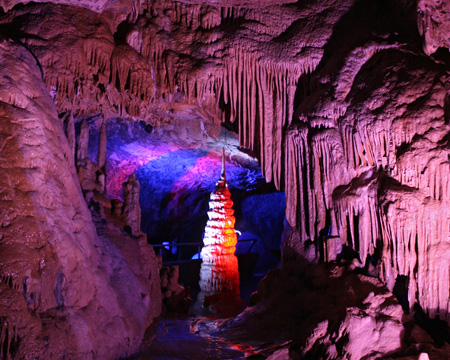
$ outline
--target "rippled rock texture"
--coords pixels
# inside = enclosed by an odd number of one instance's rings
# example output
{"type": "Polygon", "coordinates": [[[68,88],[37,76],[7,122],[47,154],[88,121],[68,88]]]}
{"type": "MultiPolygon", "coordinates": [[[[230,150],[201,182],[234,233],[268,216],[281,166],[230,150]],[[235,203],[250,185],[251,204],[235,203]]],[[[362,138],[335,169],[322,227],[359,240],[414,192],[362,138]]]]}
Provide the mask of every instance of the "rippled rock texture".
{"type": "Polygon", "coordinates": [[[235,221],[233,203],[226,178],[225,169],[225,154],[223,154],[222,174],[216,185],[215,189],[210,196],[208,218],[203,239],[203,247],[201,253],[202,261],[200,271],[200,281],[199,283],[201,291],[197,299],[199,305],[209,309],[214,313],[223,314],[225,308],[231,314],[240,312],[243,307],[240,292],[238,260],[235,254],[236,250],[237,238],[235,230],[235,221]]]}
{"type": "Polygon", "coordinates": [[[160,296],[157,263],[153,251],[146,243],[146,239],[132,239],[113,227],[105,234],[95,227],[82,194],[80,184],[75,171],[74,160],[53,103],[45,88],[36,60],[23,46],[2,38],[0,55],[2,63],[0,88],[1,136],[0,176],[1,256],[0,315],[2,319],[1,357],[55,359],[64,357],[86,359],[113,358],[135,351],[146,328],[160,311],[160,296]]]}

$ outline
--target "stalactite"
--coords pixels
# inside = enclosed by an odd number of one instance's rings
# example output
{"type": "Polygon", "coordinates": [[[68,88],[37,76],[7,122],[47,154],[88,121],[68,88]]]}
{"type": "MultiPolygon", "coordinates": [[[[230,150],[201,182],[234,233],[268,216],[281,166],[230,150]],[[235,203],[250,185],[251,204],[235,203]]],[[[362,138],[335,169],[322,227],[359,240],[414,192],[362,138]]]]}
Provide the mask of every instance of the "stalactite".
{"type": "Polygon", "coordinates": [[[89,125],[86,119],[81,122],[80,132],[77,141],[77,165],[82,165],[82,164],[89,159],[88,152],[89,130],[89,125]]]}
{"type": "Polygon", "coordinates": [[[283,140],[285,128],[291,123],[293,112],[293,102],[298,78],[304,69],[298,64],[263,62],[259,59],[258,53],[250,52],[243,48],[234,48],[229,51],[229,58],[237,60],[227,62],[222,83],[224,103],[229,106],[229,121],[233,122],[237,120],[239,124],[239,133],[241,146],[249,148],[259,148],[263,172],[268,182],[274,180],[277,189],[283,187],[283,140]]]}
{"type": "Polygon", "coordinates": [[[286,198],[286,217],[290,224],[299,228],[303,240],[309,239],[316,240],[320,234],[324,233],[328,236],[337,236],[339,231],[335,220],[327,218],[327,213],[335,211],[335,202],[333,198],[335,187],[346,184],[350,178],[340,171],[340,167],[344,159],[344,151],[342,147],[340,133],[335,129],[327,129],[319,131],[315,129],[309,129],[305,123],[290,128],[286,136],[285,149],[286,156],[284,165],[286,184],[285,190],[286,198]]]}
{"type": "Polygon", "coordinates": [[[152,79],[152,74],[147,63],[144,58],[127,45],[117,46],[113,52],[111,62],[111,84],[119,90],[122,96],[121,100],[119,104],[122,110],[126,109],[128,113],[133,116],[145,116],[141,108],[145,110],[145,107],[140,104],[137,106],[133,106],[133,103],[139,103],[152,101],[154,92],[154,83],[152,79]]]}
{"type": "Polygon", "coordinates": [[[369,171],[361,176],[359,179],[354,179],[350,185],[339,188],[333,195],[334,205],[339,218],[338,225],[339,235],[343,242],[358,252],[363,266],[364,266],[368,255],[373,255],[374,251],[377,246],[377,241],[380,237],[379,230],[380,226],[379,219],[373,210],[378,208],[378,200],[379,174],[369,171]],[[350,238],[347,237],[350,233],[350,238]]]}
{"type": "Polygon", "coordinates": [[[419,197],[413,193],[407,195],[393,191],[389,191],[383,196],[383,200],[386,205],[383,215],[384,219],[383,228],[384,236],[387,240],[387,245],[383,250],[384,280],[392,290],[397,275],[407,276],[409,280],[408,293],[410,307],[418,300],[422,307],[428,310],[431,317],[438,315],[443,320],[450,320],[448,314],[449,310],[449,292],[450,280],[448,276],[450,247],[446,238],[450,222],[450,213],[447,205],[441,202],[419,197]],[[408,209],[418,209],[415,211],[408,211],[408,209]]]}
{"type": "MultiPolygon", "coordinates": [[[[2,308],[0,319],[0,358],[5,359],[12,359],[15,354],[14,353],[23,335],[23,329],[27,326],[31,326],[32,320],[29,316],[25,315],[16,309],[23,307],[22,304],[15,304],[18,306],[13,309],[9,308],[2,308]]],[[[21,301],[14,290],[7,291],[11,301],[21,301]]]]}
{"type": "Polygon", "coordinates": [[[64,99],[68,98],[68,99],[72,100],[75,94],[75,90],[74,83],[75,83],[73,75],[69,70],[62,70],[58,73],[46,73],[44,76],[44,80],[49,88],[54,88],[56,91],[56,99],[55,99],[58,103],[62,103],[64,99]]]}
{"type": "Polygon", "coordinates": [[[309,190],[309,185],[311,182],[310,174],[311,174],[309,146],[308,145],[308,129],[304,127],[290,129],[287,136],[285,165],[287,182],[285,191],[286,195],[286,217],[290,224],[299,228],[303,240],[314,238],[315,234],[311,233],[311,230],[309,222],[315,212],[314,205],[311,192],[309,190]]]}
{"type": "MultiPolygon", "coordinates": [[[[89,65],[93,66],[92,72],[97,73],[102,73],[109,76],[110,67],[109,65],[114,45],[109,39],[87,38],[83,43],[83,50],[85,54],[87,62],[89,65]]],[[[80,72],[81,69],[85,70],[85,66],[73,69],[73,73],[77,76],[83,75],[80,72]]]]}
{"type": "Polygon", "coordinates": [[[73,116],[71,112],[66,115],[64,122],[65,133],[69,143],[69,147],[71,151],[72,160],[73,159],[75,159],[76,139],[75,132],[75,128],[73,116]]]}

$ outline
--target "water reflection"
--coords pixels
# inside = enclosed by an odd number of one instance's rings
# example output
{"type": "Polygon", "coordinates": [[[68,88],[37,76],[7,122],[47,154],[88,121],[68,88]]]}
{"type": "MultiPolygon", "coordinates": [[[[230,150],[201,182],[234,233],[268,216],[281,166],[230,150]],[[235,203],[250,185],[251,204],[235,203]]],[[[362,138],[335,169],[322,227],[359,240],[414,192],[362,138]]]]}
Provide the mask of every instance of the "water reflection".
{"type": "Polygon", "coordinates": [[[146,336],[143,343],[141,352],[129,358],[135,360],[165,360],[200,359],[205,360],[230,359],[244,359],[245,353],[240,347],[226,342],[218,333],[218,328],[224,320],[202,319],[190,317],[177,317],[160,318],[154,325],[152,329],[148,329],[146,336]]]}

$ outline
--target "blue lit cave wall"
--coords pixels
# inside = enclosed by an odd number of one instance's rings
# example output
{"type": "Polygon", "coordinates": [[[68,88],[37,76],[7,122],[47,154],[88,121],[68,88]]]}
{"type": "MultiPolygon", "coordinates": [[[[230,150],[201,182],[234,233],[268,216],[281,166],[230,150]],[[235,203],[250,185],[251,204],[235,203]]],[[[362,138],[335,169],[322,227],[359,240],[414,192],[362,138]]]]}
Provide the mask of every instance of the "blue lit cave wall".
{"type": "MultiPolygon", "coordinates": [[[[270,188],[265,192],[258,189],[254,194],[243,198],[236,207],[236,215],[238,220],[236,224],[236,229],[240,229],[242,233],[239,239],[252,238],[258,240],[251,250],[261,254],[254,272],[264,272],[271,268],[276,267],[280,258],[281,250],[280,240],[282,236],[286,222],[287,221],[283,221],[285,213],[285,196],[283,192],[270,191],[270,188]]],[[[246,252],[248,243],[238,244],[237,253],[246,252]]]]}
{"type": "MultiPolygon", "coordinates": [[[[226,153],[226,174],[233,200],[236,218],[236,229],[242,233],[241,239],[257,239],[250,251],[259,253],[259,259],[255,271],[262,272],[277,265],[280,251],[280,241],[284,227],[285,201],[283,192],[277,192],[271,184],[267,184],[262,176],[256,159],[239,149],[235,135],[219,125],[209,127],[209,131],[203,131],[206,127],[197,121],[178,121],[181,125],[172,125],[164,129],[151,127],[144,123],[127,121],[119,119],[111,119],[106,122],[107,136],[107,195],[111,198],[122,198],[123,192],[122,185],[134,171],[140,183],[141,229],[146,233],[150,244],[201,242],[207,218],[209,196],[221,174],[221,153],[224,146],[226,153]]],[[[102,121],[101,117],[93,117],[88,120],[90,127],[89,151],[91,160],[95,162],[97,158],[99,129],[102,121]]],[[[192,258],[197,251],[197,247],[183,247],[182,259],[192,258]]],[[[251,242],[238,243],[237,253],[248,253],[251,242]]],[[[179,254],[168,254],[167,250],[163,250],[169,258],[176,259],[179,254]]]]}

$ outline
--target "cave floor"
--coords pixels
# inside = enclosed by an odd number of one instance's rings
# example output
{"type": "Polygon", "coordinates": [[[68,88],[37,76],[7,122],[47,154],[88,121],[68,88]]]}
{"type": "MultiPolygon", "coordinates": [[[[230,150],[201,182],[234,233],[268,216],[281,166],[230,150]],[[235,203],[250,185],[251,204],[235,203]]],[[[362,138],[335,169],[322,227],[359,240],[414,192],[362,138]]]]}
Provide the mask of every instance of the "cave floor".
{"type": "Polygon", "coordinates": [[[216,319],[196,318],[191,316],[181,315],[171,315],[160,318],[155,324],[153,329],[149,329],[142,345],[142,351],[138,354],[130,358],[134,360],[164,360],[200,359],[204,360],[213,359],[243,359],[245,356],[245,352],[240,350],[240,346],[231,344],[217,334],[218,327],[226,320],[216,319]]]}
{"type": "MultiPolygon", "coordinates": [[[[220,328],[225,327],[232,319],[228,319],[206,318],[192,313],[197,294],[199,290],[196,286],[191,289],[191,295],[194,299],[189,314],[179,314],[167,313],[158,319],[148,328],[141,347],[141,351],[127,359],[132,360],[176,360],[189,359],[193,360],[198,359],[206,360],[227,359],[243,359],[251,353],[254,348],[247,344],[238,344],[232,343],[220,335],[220,328]]],[[[256,290],[257,286],[263,276],[263,274],[241,277],[241,297],[248,303],[251,293],[256,290]]]]}

